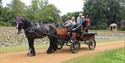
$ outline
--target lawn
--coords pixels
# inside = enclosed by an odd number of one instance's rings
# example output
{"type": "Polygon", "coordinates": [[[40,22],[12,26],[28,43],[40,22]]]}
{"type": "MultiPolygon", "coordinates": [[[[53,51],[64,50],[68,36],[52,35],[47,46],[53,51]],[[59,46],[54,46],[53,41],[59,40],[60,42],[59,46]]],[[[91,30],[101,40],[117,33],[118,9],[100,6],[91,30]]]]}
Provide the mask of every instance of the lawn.
{"type": "Polygon", "coordinates": [[[125,61],[125,48],[119,48],[121,49],[116,49],[108,51],[96,53],[97,54],[92,54],[83,56],[76,58],[63,62],[64,63],[124,63],[125,61]]]}

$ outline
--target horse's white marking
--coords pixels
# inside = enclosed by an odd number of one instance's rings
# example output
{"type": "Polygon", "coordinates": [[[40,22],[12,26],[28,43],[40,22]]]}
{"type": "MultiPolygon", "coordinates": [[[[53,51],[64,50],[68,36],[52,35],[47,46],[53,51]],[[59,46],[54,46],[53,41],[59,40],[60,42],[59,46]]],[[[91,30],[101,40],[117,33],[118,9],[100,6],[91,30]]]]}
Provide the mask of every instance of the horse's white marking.
{"type": "Polygon", "coordinates": [[[19,24],[18,25],[17,23],[16,28],[18,28],[19,24]]]}
{"type": "Polygon", "coordinates": [[[16,32],[18,32],[19,23],[18,25],[17,23],[16,28],[16,32]]]}

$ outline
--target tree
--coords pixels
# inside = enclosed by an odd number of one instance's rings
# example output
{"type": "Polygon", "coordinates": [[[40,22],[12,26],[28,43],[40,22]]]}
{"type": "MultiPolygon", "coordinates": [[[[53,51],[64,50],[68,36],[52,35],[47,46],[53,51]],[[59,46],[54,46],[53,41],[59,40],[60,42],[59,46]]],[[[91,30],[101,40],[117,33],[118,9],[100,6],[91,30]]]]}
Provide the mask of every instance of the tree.
{"type": "Polygon", "coordinates": [[[16,24],[15,23],[13,15],[14,17],[14,15],[9,7],[3,7],[2,11],[1,12],[1,18],[0,16],[1,25],[7,25],[8,26],[16,24]]]}
{"type": "Polygon", "coordinates": [[[49,0],[44,0],[44,6],[47,6],[49,2],[47,1],[49,0]]]}
{"type": "Polygon", "coordinates": [[[68,16],[73,17],[75,17],[75,20],[77,20],[77,16],[78,17],[80,12],[71,12],[67,13],[67,14],[62,16],[62,20],[65,21],[66,21],[68,16]]]}
{"type": "Polygon", "coordinates": [[[40,13],[39,14],[40,10],[38,6],[39,4],[39,0],[32,0],[31,5],[31,7],[27,10],[31,13],[29,15],[31,19],[31,20],[35,21],[39,21],[40,19],[39,20],[40,15],[39,17],[40,13]]]}
{"type": "Polygon", "coordinates": [[[100,29],[105,28],[107,28],[108,25],[112,23],[119,23],[122,18],[122,16],[124,12],[120,4],[121,2],[122,1],[114,0],[86,0],[86,2],[83,9],[84,13],[84,15],[87,15],[91,18],[92,22],[92,26],[94,26],[99,29],[100,27],[100,29]]]}
{"type": "Polygon", "coordinates": [[[2,6],[2,0],[0,0],[0,14],[1,16],[2,6]]]}
{"type": "Polygon", "coordinates": [[[121,8],[120,10],[120,5],[119,1],[115,0],[110,0],[106,3],[108,3],[107,16],[108,20],[109,18],[108,24],[110,24],[114,22],[114,23],[118,23],[116,22],[120,21],[121,17],[120,18],[120,13],[119,15],[121,8]]]}
{"type": "Polygon", "coordinates": [[[14,14],[14,17],[19,16],[25,16],[25,4],[19,0],[12,0],[12,4],[11,2],[10,7],[14,14]]]}
{"type": "Polygon", "coordinates": [[[29,16],[32,20],[36,21],[49,22],[55,22],[59,20],[60,18],[59,13],[61,12],[53,5],[48,3],[48,0],[32,0],[32,3],[30,9],[29,7],[30,11],[29,9],[28,11],[30,15],[29,16]]]}
{"type": "MultiPolygon", "coordinates": [[[[55,5],[49,4],[48,0],[32,0],[31,5],[29,6],[24,6],[26,5],[22,2],[20,1],[22,0],[12,0],[10,4],[9,3],[7,7],[4,7],[0,8],[0,14],[1,12],[0,17],[0,25],[15,25],[15,17],[18,16],[24,17],[25,19],[29,19],[31,21],[35,21],[50,22],[60,22],[60,14],[59,16],[60,11],[54,6],[55,5]]],[[[0,4],[1,2],[1,0],[0,0],[0,4]]]]}
{"type": "Polygon", "coordinates": [[[2,6],[2,0],[0,0],[0,9],[2,6]]]}
{"type": "Polygon", "coordinates": [[[121,16],[125,21],[125,0],[120,0],[121,4],[120,2],[121,7],[121,11],[120,12],[121,16]]]}
{"type": "Polygon", "coordinates": [[[42,16],[42,21],[45,22],[58,22],[56,21],[60,20],[60,15],[59,14],[60,12],[54,5],[50,4],[46,6],[42,9],[42,13],[40,14],[42,14],[41,18],[42,16]]]}

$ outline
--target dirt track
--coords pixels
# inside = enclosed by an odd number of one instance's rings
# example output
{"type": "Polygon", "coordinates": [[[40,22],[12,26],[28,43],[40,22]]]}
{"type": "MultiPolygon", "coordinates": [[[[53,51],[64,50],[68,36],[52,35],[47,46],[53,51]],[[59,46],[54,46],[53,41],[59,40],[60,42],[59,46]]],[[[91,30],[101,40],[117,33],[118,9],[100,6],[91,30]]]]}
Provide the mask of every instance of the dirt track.
{"type": "Polygon", "coordinates": [[[98,52],[109,50],[118,48],[125,47],[125,41],[120,41],[116,42],[112,42],[100,44],[97,44],[97,46],[95,50],[89,50],[87,46],[86,45],[82,46],[80,52],[75,54],[71,53],[70,48],[68,47],[62,48],[64,49],[59,50],[56,52],[52,54],[46,54],[46,49],[38,50],[37,51],[37,55],[33,57],[29,57],[26,55],[26,51],[22,52],[18,52],[4,53],[0,54],[0,63],[60,63],[69,59],[71,59],[75,57],[77,57],[83,55],[92,54],[98,52]]]}

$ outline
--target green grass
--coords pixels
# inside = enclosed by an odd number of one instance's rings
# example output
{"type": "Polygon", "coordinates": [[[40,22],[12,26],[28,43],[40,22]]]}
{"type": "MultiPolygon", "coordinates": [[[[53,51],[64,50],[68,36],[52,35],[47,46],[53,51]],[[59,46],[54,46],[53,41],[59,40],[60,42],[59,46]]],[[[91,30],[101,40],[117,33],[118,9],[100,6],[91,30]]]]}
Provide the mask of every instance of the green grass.
{"type": "Polygon", "coordinates": [[[125,48],[119,48],[121,49],[116,49],[108,51],[97,53],[93,55],[91,54],[88,56],[89,55],[83,56],[76,58],[63,62],[64,63],[124,63],[125,61],[125,48]]]}
{"type": "MultiPolygon", "coordinates": [[[[19,46],[14,46],[4,47],[0,47],[0,53],[15,52],[24,51],[28,50],[28,46],[26,45],[23,45],[19,46]]],[[[35,49],[40,49],[47,48],[49,46],[45,44],[38,44],[40,45],[35,45],[35,49]]]]}

